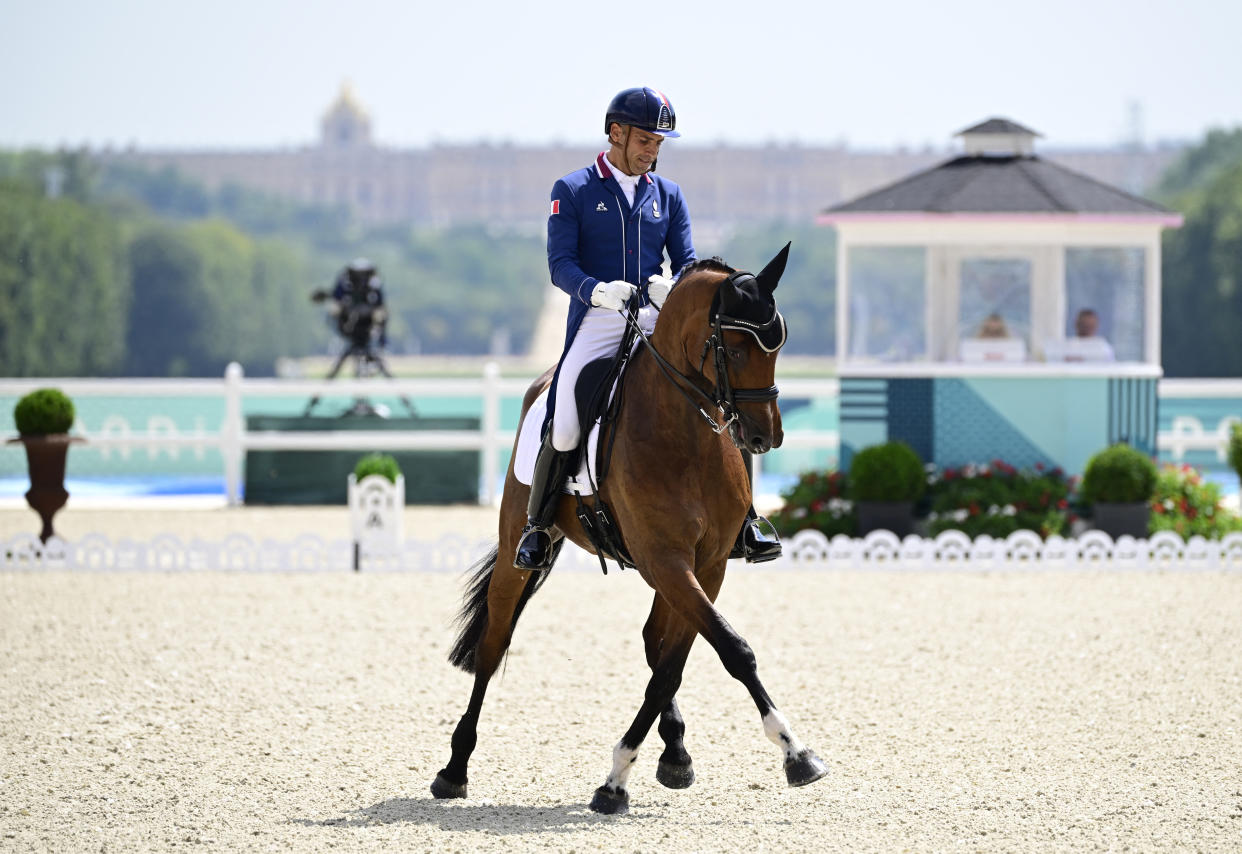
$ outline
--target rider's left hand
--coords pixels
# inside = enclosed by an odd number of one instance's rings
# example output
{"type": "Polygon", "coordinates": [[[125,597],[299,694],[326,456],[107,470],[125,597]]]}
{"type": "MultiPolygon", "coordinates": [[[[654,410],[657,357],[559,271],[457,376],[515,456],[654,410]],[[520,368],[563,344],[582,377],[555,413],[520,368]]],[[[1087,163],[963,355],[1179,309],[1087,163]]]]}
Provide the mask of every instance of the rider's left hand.
{"type": "Polygon", "coordinates": [[[674,279],[657,274],[649,277],[648,284],[648,291],[650,299],[657,309],[661,309],[674,284],[674,279]]]}

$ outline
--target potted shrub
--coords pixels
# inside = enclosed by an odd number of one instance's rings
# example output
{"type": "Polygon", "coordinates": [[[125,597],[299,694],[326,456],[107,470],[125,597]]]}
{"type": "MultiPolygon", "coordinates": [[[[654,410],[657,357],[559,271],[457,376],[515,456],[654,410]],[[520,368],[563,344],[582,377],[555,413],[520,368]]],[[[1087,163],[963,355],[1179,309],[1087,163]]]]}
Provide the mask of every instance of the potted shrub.
{"type": "Polygon", "coordinates": [[[75,412],[73,402],[59,389],[45,388],[30,392],[20,399],[14,408],[14,422],[20,437],[9,442],[21,442],[25,447],[31,486],[25,497],[28,503],[39,515],[42,521],[41,540],[45,543],[53,534],[52,517],[66,503],[68,496],[64,483],[68,446],[73,441],[81,441],[70,437],[68,433],[74,422],[75,412]]]}
{"type": "Polygon", "coordinates": [[[914,450],[904,442],[892,441],[862,449],[853,458],[849,472],[849,487],[857,512],[859,533],[864,536],[874,530],[889,530],[901,538],[913,533],[914,505],[922,496],[926,487],[926,476],[923,463],[914,450]]]}
{"type": "Polygon", "coordinates": [[[359,482],[369,475],[379,474],[395,484],[401,473],[400,468],[395,458],[388,454],[376,453],[371,453],[359,459],[355,467],[354,474],[355,480],[359,482]]]}
{"type": "Polygon", "coordinates": [[[1115,539],[1123,535],[1140,538],[1147,537],[1150,513],[1150,502],[1155,491],[1158,472],[1151,458],[1127,444],[1119,443],[1099,452],[1089,459],[1085,468],[1081,485],[1081,499],[1093,507],[1095,526],[1115,539]]]}

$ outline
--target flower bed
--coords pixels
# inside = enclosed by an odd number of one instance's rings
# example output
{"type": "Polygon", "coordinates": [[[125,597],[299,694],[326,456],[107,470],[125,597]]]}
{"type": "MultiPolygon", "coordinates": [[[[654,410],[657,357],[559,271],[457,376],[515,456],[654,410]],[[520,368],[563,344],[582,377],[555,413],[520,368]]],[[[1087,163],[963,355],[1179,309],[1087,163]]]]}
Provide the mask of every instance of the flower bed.
{"type": "Polygon", "coordinates": [[[783,506],[769,516],[769,520],[782,537],[787,537],[806,529],[818,530],[830,538],[839,534],[854,536],[857,531],[857,517],[853,502],[848,497],[848,478],[842,471],[806,471],[792,488],[782,493],[783,506]]]}
{"type": "Polygon", "coordinates": [[[984,465],[969,465],[932,474],[929,480],[931,507],[927,520],[928,535],[933,536],[950,529],[960,530],[973,538],[981,535],[1002,538],[1018,530],[1033,530],[1043,537],[1066,534],[1076,517],[1070,512],[1070,497],[1075,481],[1066,477],[1060,468],[1047,469],[1040,463],[1032,469],[1018,469],[1000,460],[984,465]]]}
{"type": "MultiPolygon", "coordinates": [[[[1039,464],[1029,469],[1018,469],[999,459],[986,464],[940,470],[928,465],[928,492],[921,506],[927,536],[933,538],[946,531],[959,530],[972,539],[985,536],[1000,540],[1018,531],[1030,530],[1045,540],[1053,536],[1069,536],[1078,517],[1075,513],[1078,479],[1066,476],[1060,468],[1048,468],[1039,464]]],[[[1168,530],[1186,539],[1196,536],[1216,540],[1231,532],[1242,532],[1242,518],[1222,505],[1219,485],[1203,479],[1194,467],[1169,465],[1161,469],[1153,499],[1149,535],[1168,530]]],[[[792,488],[781,494],[785,504],[769,517],[781,537],[790,537],[803,530],[817,530],[829,538],[839,535],[858,537],[857,513],[849,495],[848,475],[839,471],[825,470],[805,472],[792,488]]]]}
{"type": "Polygon", "coordinates": [[[1222,506],[1220,488],[1217,484],[1203,479],[1197,470],[1187,465],[1165,465],[1158,474],[1155,493],[1152,499],[1149,532],[1172,531],[1187,539],[1196,535],[1209,539],[1219,539],[1230,532],[1242,531],[1242,519],[1222,506]]]}

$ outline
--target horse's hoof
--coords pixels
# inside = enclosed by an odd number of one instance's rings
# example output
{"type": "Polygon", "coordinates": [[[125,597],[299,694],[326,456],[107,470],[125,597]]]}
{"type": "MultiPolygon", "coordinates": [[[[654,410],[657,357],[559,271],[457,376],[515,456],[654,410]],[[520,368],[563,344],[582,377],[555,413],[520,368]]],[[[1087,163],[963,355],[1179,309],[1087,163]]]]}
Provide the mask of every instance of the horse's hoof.
{"type": "Polygon", "coordinates": [[[827,766],[811,749],[807,748],[795,757],[786,761],[785,768],[788,784],[792,786],[805,786],[820,779],[829,773],[827,766]]]}
{"type": "Polygon", "coordinates": [[[694,782],[695,777],[692,764],[688,762],[684,764],[675,764],[670,762],[660,761],[657,766],[656,777],[658,781],[667,788],[676,789],[686,789],[694,782]]]}
{"type": "Polygon", "coordinates": [[[629,810],[629,798],[628,793],[625,789],[613,790],[601,785],[595,792],[589,806],[591,810],[601,814],[612,815],[626,815],[629,810]]]}
{"type": "Polygon", "coordinates": [[[461,784],[453,783],[444,778],[441,773],[437,775],[430,788],[433,795],[436,799],[463,798],[467,797],[467,785],[464,783],[461,784]]]}

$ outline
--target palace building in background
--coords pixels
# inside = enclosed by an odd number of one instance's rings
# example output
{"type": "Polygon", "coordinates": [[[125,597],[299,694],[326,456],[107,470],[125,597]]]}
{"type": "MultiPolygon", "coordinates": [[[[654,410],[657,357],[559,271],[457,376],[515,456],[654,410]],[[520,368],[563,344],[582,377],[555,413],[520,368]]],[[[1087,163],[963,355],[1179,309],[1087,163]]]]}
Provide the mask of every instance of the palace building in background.
{"type": "MultiPolygon", "coordinates": [[[[606,140],[592,146],[523,146],[487,143],[440,145],[405,150],[376,143],[371,118],[346,85],[321,119],[319,142],[301,148],[261,150],[129,150],[100,152],[101,159],[156,169],[172,167],[214,189],[230,182],[304,204],[349,206],[367,224],[404,223],[420,227],[444,227],[462,223],[481,223],[521,231],[541,232],[546,222],[549,191],[555,178],[591,162],[606,140]]],[[[681,139],[663,147],[659,167],[682,186],[691,203],[696,232],[709,239],[739,226],[774,221],[812,222],[818,212],[943,161],[950,148],[882,151],[782,143],[742,146],[681,139]]],[[[1108,149],[1046,149],[1044,158],[1103,182],[1137,194],[1149,189],[1183,148],[1177,144],[1148,148],[1137,144],[1108,149]]],[[[955,128],[946,128],[946,143],[955,128]]]]}

